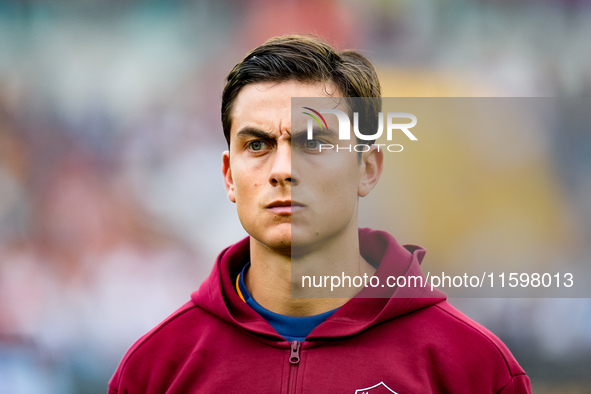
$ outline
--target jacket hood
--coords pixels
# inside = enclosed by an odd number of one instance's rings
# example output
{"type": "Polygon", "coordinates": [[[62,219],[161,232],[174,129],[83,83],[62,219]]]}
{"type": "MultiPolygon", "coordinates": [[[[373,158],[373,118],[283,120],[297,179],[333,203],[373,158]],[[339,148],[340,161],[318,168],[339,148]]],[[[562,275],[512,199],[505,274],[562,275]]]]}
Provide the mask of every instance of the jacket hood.
{"type": "MultiPolygon", "coordinates": [[[[342,306],[331,316],[311,332],[305,341],[313,341],[354,335],[372,326],[401,316],[445,300],[446,294],[435,288],[432,292],[430,287],[412,288],[367,287],[363,289],[352,299],[342,306]]],[[[242,267],[250,260],[249,237],[246,238],[224,250],[218,257],[215,265],[210,275],[197,291],[192,294],[192,300],[197,306],[231,324],[238,325],[244,329],[271,341],[285,341],[257,312],[240,299],[234,288],[234,282],[242,267]]],[[[425,254],[425,250],[419,247],[410,245],[401,246],[389,233],[368,229],[359,229],[361,255],[370,262],[379,266],[375,274],[380,278],[380,283],[386,283],[387,276],[423,276],[419,266],[425,254]]]]}

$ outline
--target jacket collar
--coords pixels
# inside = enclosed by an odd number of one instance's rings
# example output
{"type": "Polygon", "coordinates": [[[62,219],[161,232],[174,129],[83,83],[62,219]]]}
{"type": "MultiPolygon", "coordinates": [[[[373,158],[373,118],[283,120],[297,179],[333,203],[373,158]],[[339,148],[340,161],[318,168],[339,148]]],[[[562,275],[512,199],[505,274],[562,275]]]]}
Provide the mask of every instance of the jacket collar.
{"type": "MultiPolygon", "coordinates": [[[[311,333],[307,339],[311,341],[353,335],[365,330],[374,325],[432,305],[445,299],[445,294],[437,289],[431,291],[429,287],[417,289],[408,288],[368,287],[359,292],[357,296],[350,300],[311,333]]],[[[193,303],[221,319],[260,336],[261,340],[276,342],[285,342],[263,318],[240,299],[233,285],[237,275],[250,258],[249,236],[221,252],[209,277],[192,296],[193,303]]],[[[419,247],[410,245],[402,246],[388,233],[369,229],[359,229],[361,253],[366,260],[379,266],[375,274],[380,278],[380,283],[385,283],[388,276],[399,276],[422,275],[419,266],[425,254],[425,250],[419,247]]]]}

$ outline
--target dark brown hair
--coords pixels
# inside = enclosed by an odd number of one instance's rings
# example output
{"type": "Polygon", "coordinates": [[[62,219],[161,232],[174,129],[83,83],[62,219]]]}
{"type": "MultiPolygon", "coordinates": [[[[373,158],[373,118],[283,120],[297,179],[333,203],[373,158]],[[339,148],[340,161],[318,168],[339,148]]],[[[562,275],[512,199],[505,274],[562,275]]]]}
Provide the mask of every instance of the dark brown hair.
{"type": "Polygon", "coordinates": [[[372,98],[368,100],[348,100],[350,112],[358,112],[362,130],[367,130],[367,134],[374,134],[378,124],[378,115],[381,110],[381,90],[376,71],[368,59],[356,52],[349,50],[337,52],[329,45],[317,38],[296,35],[274,37],[250,52],[230,72],[223,92],[221,114],[224,134],[229,147],[233,105],[241,89],[248,84],[263,82],[281,82],[289,80],[304,82],[332,82],[344,97],[357,97],[372,98]]]}

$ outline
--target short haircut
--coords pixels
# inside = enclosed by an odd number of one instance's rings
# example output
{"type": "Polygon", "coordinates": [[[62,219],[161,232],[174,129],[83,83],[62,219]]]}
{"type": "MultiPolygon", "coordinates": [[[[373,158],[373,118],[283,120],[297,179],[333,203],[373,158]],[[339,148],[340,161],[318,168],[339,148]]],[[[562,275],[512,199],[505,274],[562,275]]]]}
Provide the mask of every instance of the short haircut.
{"type": "Polygon", "coordinates": [[[322,82],[331,82],[336,86],[343,97],[363,97],[369,100],[348,100],[349,109],[353,112],[358,112],[361,129],[364,134],[375,134],[378,126],[378,115],[381,110],[381,88],[377,74],[373,66],[367,58],[352,50],[337,52],[329,45],[318,38],[296,35],[287,35],[272,38],[246,55],[229,73],[222,97],[221,117],[224,134],[229,147],[233,105],[242,88],[249,84],[264,82],[281,82],[294,80],[305,83],[322,82]]]}

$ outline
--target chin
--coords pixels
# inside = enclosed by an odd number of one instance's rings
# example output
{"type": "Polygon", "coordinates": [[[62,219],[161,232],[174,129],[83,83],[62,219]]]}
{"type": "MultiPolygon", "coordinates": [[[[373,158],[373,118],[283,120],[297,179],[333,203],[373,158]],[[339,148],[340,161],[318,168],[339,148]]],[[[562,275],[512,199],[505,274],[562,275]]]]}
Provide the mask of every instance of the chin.
{"type": "Polygon", "coordinates": [[[262,245],[271,250],[282,255],[291,256],[292,241],[291,230],[290,226],[285,226],[288,228],[274,228],[270,229],[265,233],[260,234],[253,233],[249,234],[255,239],[262,245]]]}
{"type": "Polygon", "coordinates": [[[274,240],[270,242],[264,243],[265,246],[270,249],[276,253],[277,253],[284,256],[290,256],[291,258],[292,252],[292,244],[290,239],[287,239],[283,240],[274,240]]]}
{"type": "Polygon", "coordinates": [[[314,241],[309,235],[303,234],[297,235],[299,234],[294,234],[292,238],[291,245],[292,257],[296,257],[304,255],[311,252],[318,245],[315,245],[314,241]]]}

